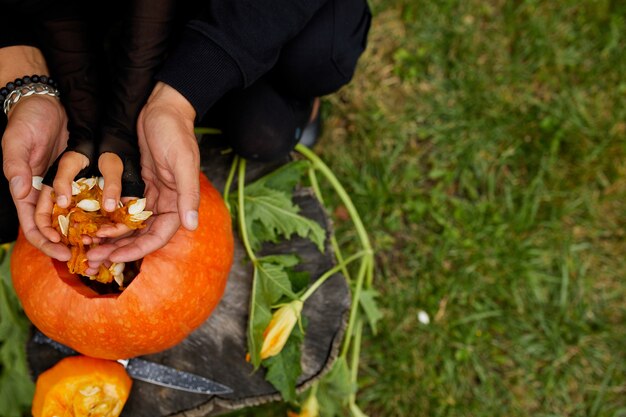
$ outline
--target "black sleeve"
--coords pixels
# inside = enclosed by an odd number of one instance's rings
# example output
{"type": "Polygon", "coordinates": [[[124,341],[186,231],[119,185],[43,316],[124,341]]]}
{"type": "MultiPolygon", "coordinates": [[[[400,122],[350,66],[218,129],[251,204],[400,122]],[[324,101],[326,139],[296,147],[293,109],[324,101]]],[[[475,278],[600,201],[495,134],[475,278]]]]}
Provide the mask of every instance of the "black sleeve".
{"type": "Polygon", "coordinates": [[[112,41],[111,50],[113,65],[111,81],[111,94],[107,101],[106,115],[103,124],[99,154],[110,152],[117,154],[123,160],[122,192],[123,196],[143,196],[145,186],[141,176],[140,159],[136,129],[138,116],[154,85],[154,76],[158,68],[162,63],[167,49],[174,13],[174,0],[161,0],[157,2],[137,0],[127,3],[127,11],[122,20],[123,31],[112,41]]]}
{"type": "Polygon", "coordinates": [[[282,46],[299,32],[326,0],[276,0],[259,2],[254,0],[214,0],[209,3],[196,18],[188,23],[180,40],[156,78],[174,87],[189,100],[196,110],[199,120],[215,102],[231,89],[248,86],[273,67],[277,60],[282,46]]]}
{"type": "MultiPolygon", "coordinates": [[[[90,28],[76,12],[76,5],[70,0],[0,0],[3,16],[0,32],[0,46],[30,45],[41,49],[46,59],[52,77],[58,81],[62,101],[68,116],[68,129],[70,133],[67,150],[73,150],[83,154],[93,161],[98,120],[97,80],[98,64],[92,61],[96,54],[86,35],[90,28]]],[[[58,165],[58,160],[49,168],[45,176],[45,184],[52,184],[58,165]]],[[[82,171],[78,176],[85,176],[94,165],[90,162],[91,166],[82,171]]]]}
{"type": "Polygon", "coordinates": [[[58,8],[53,16],[42,21],[42,42],[46,57],[59,82],[61,97],[68,114],[69,145],[49,169],[44,178],[44,183],[50,185],[56,175],[59,161],[65,152],[76,151],[88,157],[90,165],[80,172],[76,177],[99,175],[97,164],[98,156],[107,152],[115,153],[123,161],[122,196],[143,196],[144,184],[141,176],[140,159],[136,130],[137,117],[154,84],[154,74],[163,61],[166,50],[173,16],[174,0],[162,0],[156,3],[145,0],[133,0],[124,4],[119,17],[119,25],[103,13],[119,10],[114,7],[104,8],[101,15],[93,15],[81,4],[74,0],[67,0],[62,7],[58,8]]]}
{"type": "Polygon", "coordinates": [[[73,151],[83,154],[89,159],[89,165],[78,174],[77,178],[97,175],[96,153],[100,126],[100,80],[102,80],[100,50],[95,39],[91,36],[90,24],[77,10],[68,8],[65,13],[42,22],[42,45],[49,67],[59,84],[60,96],[68,117],[68,127],[69,135],[67,147],[51,166],[44,177],[44,184],[52,185],[58,169],[59,161],[66,152],[73,151]]]}
{"type": "Polygon", "coordinates": [[[0,0],[0,10],[2,10],[2,17],[0,27],[0,48],[19,45],[39,47],[36,34],[36,24],[41,18],[39,10],[44,10],[49,2],[48,0],[31,0],[27,1],[9,0],[0,0]]]}

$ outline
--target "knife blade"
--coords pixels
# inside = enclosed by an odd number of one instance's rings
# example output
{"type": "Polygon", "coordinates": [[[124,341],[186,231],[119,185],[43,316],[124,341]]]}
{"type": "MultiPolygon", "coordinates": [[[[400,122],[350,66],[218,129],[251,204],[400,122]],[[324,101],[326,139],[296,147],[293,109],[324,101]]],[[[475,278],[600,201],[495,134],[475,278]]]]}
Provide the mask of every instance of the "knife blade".
{"type": "MultiPolygon", "coordinates": [[[[178,370],[164,365],[138,358],[131,358],[116,361],[123,365],[128,373],[132,378],[165,387],[193,393],[199,393],[211,395],[224,394],[229,394],[234,391],[229,387],[201,376],[187,372],[178,370]]],[[[60,352],[69,355],[76,355],[78,352],[50,338],[39,331],[36,331],[33,336],[33,341],[40,344],[46,344],[51,346],[60,352]]]]}
{"type": "Polygon", "coordinates": [[[118,360],[126,369],[130,376],[135,379],[166,387],[189,392],[209,394],[228,394],[234,392],[230,388],[219,383],[197,375],[182,371],[160,364],[137,358],[133,358],[128,360],[118,360]]]}

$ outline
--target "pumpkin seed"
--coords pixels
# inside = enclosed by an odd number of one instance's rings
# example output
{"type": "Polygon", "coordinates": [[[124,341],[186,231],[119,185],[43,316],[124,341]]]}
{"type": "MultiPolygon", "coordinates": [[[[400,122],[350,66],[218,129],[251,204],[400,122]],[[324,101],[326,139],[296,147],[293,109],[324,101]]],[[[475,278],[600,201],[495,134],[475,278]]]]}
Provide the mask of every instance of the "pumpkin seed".
{"type": "Polygon", "coordinates": [[[146,205],[146,198],[141,198],[143,199],[138,199],[131,202],[128,207],[128,214],[133,215],[135,215],[140,213],[145,209],[146,205]]]}
{"type": "Polygon", "coordinates": [[[78,180],[77,181],[82,191],[90,190],[97,184],[97,180],[94,176],[90,178],[82,178],[78,180]]]}
{"type": "Polygon", "coordinates": [[[124,275],[122,274],[114,274],[113,277],[116,283],[121,287],[123,287],[124,279],[124,275]]]}
{"type": "Polygon", "coordinates": [[[41,191],[42,189],[42,185],[43,177],[39,176],[33,176],[32,179],[32,187],[36,189],[41,191]]]}
{"type": "Polygon", "coordinates": [[[92,396],[99,393],[102,390],[97,386],[87,386],[87,387],[80,389],[79,392],[84,396],[89,397],[87,396],[92,396]]]}
{"type": "Polygon", "coordinates": [[[79,184],[75,181],[73,181],[72,184],[72,195],[77,195],[81,192],[81,188],[79,184]]]}
{"type": "Polygon", "coordinates": [[[100,205],[98,201],[93,199],[84,199],[79,202],[78,202],[76,206],[86,211],[91,212],[97,211],[100,209],[100,205]]]}
{"type": "Polygon", "coordinates": [[[151,211],[143,211],[141,212],[130,216],[130,220],[134,222],[138,222],[146,220],[154,213],[151,211]]]}
{"type": "Polygon", "coordinates": [[[125,263],[123,262],[119,262],[121,263],[112,263],[110,267],[109,266],[109,271],[114,275],[122,274],[125,268],[125,263]]]}
{"type": "Polygon", "coordinates": [[[98,177],[98,186],[102,191],[104,188],[104,178],[102,177],[98,177]]]}
{"type": "Polygon", "coordinates": [[[62,233],[64,236],[68,236],[69,226],[69,214],[67,217],[59,214],[58,219],[58,223],[62,233]]]}

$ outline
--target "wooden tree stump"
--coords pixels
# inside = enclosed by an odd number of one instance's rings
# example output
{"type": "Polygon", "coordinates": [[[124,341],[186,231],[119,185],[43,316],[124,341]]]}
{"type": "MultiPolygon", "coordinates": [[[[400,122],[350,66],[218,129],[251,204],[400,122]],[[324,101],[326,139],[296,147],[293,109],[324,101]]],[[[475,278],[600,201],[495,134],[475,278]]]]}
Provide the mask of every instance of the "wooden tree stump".
{"type": "MultiPolygon", "coordinates": [[[[252,277],[252,267],[246,260],[244,247],[235,232],[235,258],[223,298],[211,316],[183,342],[171,349],[144,358],[181,370],[194,373],[209,378],[233,388],[234,392],[228,395],[210,396],[185,392],[166,388],[136,380],[122,416],[143,417],[171,416],[186,417],[212,416],[249,406],[280,400],[280,395],[264,378],[264,369],[253,372],[253,368],[245,359],[247,348],[246,334],[252,277]]],[[[335,273],[305,304],[303,314],[309,319],[302,356],[303,372],[298,382],[298,389],[304,389],[328,370],[337,356],[344,332],[350,303],[349,289],[343,276],[335,273]]],[[[267,248],[270,253],[296,253],[302,260],[302,269],[310,272],[312,281],[336,264],[329,246],[323,254],[308,240],[295,238],[290,241],[267,248]]],[[[203,169],[216,188],[222,190],[233,156],[222,155],[218,150],[202,146],[203,169]]],[[[27,347],[29,361],[34,378],[65,356],[47,345],[39,345],[31,340],[27,347]]],[[[317,221],[330,233],[331,226],[325,210],[309,189],[299,189],[293,199],[301,208],[301,214],[317,221]]],[[[248,163],[247,181],[253,180],[276,168],[279,164],[248,163]]]]}

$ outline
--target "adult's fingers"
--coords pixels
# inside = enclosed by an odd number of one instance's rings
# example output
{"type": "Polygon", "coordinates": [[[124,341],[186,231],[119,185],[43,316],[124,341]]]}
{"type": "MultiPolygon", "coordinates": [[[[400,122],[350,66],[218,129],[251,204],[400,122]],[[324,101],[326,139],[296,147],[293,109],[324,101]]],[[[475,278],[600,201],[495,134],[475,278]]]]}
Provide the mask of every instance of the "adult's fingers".
{"type": "MultiPolygon", "coordinates": [[[[71,252],[66,246],[60,243],[54,243],[47,239],[39,230],[34,220],[35,202],[37,196],[33,194],[26,199],[16,201],[16,206],[21,227],[28,241],[48,256],[56,259],[60,261],[68,261],[71,257],[71,252]]],[[[35,193],[34,189],[32,192],[35,193]]]]}
{"type": "Polygon", "coordinates": [[[107,152],[100,155],[98,162],[99,169],[104,179],[104,187],[102,199],[104,209],[109,212],[113,211],[117,208],[118,202],[120,199],[122,187],[121,182],[124,166],[122,161],[115,153],[107,152]]]}
{"type": "Polygon", "coordinates": [[[53,201],[53,191],[51,187],[42,184],[42,189],[39,195],[34,217],[35,219],[35,223],[40,232],[50,241],[54,243],[60,242],[61,237],[57,231],[52,226],[52,215],[54,202],[53,201]]]}
{"type": "Polygon", "coordinates": [[[80,153],[72,151],[68,151],[61,157],[56,175],[53,182],[53,186],[56,197],[56,202],[60,207],[64,208],[68,206],[71,200],[72,194],[72,182],[78,173],[89,165],[89,159],[84,155],[80,153]]]}
{"type": "Polygon", "coordinates": [[[178,210],[180,221],[185,228],[192,231],[198,227],[198,211],[200,202],[199,177],[199,157],[197,153],[191,151],[175,163],[174,170],[176,185],[178,210]]]}
{"type": "Polygon", "coordinates": [[[101,261],[108,259],[113,262],[128,262],[140,259],[164,246],[168,242],[178,229],[180,225],[178,217],[175,213],[166,213],[155,216],[151,224],[139,235],[121,239],[111,244],[105,244],[92,249],[87,254],[88,261],[101,261]]]}
{"type": "Polygon", "coordinates": [[[20,138],[15,139],[13,130],[8,126],[2,140],[3,156],[3,168],[4,174],[9,181],[11,192],[14,200],[18,200],[25,199],[29,194],[31,189],[33,173],[29,164],[30,154],[30,150],[25,141],[20,138]]]}

